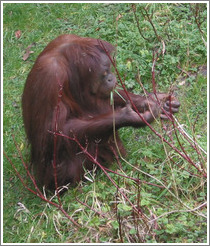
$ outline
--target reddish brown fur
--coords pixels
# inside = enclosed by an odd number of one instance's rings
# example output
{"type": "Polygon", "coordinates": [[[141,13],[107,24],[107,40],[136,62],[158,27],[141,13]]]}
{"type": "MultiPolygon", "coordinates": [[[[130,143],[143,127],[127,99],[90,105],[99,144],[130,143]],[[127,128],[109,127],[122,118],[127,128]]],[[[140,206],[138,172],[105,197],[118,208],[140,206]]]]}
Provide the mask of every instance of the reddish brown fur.
{"type": "MultiPolygon", "coordinates": [[[[75,35],[63,35],[50,42],[48,45],[38,57],[27,79],[23,94],[22,102],[24,123],[28,139],[31,145],[31,161],[35,169],[37,177],[40,183],[48,188],[54,188],[54,179],[52,166],[54,149],[53,134],[48,131],[54,131],[57,112],[55,108],[59,107],[59,113],[57,121],[58,130],[67,135],[74,133],[83,145],[88,144],[88,151],[95,156],[96,146],[96,141],[99,141],[98,148],[98,161],[102,164],[109,164],[114,160],[113,149],[117,152],[113,136],[113,114],[109,97],[105,97],[99,93],[93,94],[90,89],[91,84],[98,82],[97,79],[98,73],[104,52],[97,39],[87,38],[82,38],[75,35]],[[59,99],[59,92],[63,95],[59,99]]],[[[64,185],[69,182],[74,183],[79,181],[83,177],[84,169],[92,169],[92,164],[81,151],[76,143],[63,137],[58,137],[56,148],[56,158],[58,185],[64,185]]],[[[115,119],[116,129],[126,126],[132,126],[139,127],[146,125],[136,114],[116,93],[115,95],[115,119]]],[[[147,121],[151,122],[158,113],[159,107],[151,100],[149,101],[141,96],[129,93],[131,98],[147,121]],[[150,109],[154,112],[151,114],[150,109]]],[[[102,40],[104,46],[109,54],[115,49],[112,45],[102,40]]],[[[126,153],[118,136],[117,137],[118,146],[121,152],[126,153]]],[[[175,113],[179,105],[171,103],[175,113]]],[[[121,95],[126,98],[125,92],[120,91],[121,95]]]]}

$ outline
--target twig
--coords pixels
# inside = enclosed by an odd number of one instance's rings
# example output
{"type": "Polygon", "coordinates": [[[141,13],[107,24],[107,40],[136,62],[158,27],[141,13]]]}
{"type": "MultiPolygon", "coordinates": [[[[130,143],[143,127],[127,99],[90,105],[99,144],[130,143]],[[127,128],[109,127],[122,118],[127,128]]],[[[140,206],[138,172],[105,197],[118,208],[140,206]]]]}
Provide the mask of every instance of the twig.
{"type": "Polygon", "coordinates": [[[178,126],[178,127],[183,134],[191,141],[192,141],[194,145],[196,145],[206,156],[207,154],[207,152],[195,141],[193,139],[186,131],[183,127],[183,124],[182,126],[174,115],[173,117],[176,122],[178,126]]]}
{"type": "Polygon", "coordinates": [[[199,7],[200,3],[195,3],[195,11],[194,9],[195,14],[194,16],[196,24],[201,35],[202,40],[205,46],[206,47],[207,47],[207,43],[204,38],[203,36],[204,34],[203,30],[201,28],[202,21],[201,23],[200,19],[200,15],[199,17],[200,12],[200,8],[199,7]]]}
{"type": "Polygon", "coordinates": [[[148,40],[146,41],[150,42],[150,39],[146,38],[143,34],[141,30],[139,21],[137,17],[136,10],[136,4],[132,4],[132,6],[131,4],[134,15],[138,30],[143,39],[148,40]]]}
{"type": "Polygon", "coordinates": [[[144,9],[145,13],[145,14],[143,13],[142,9],[141,11],[144,17],[145,17],[145,15],[146,14],[146,16],[153,29],[154,32],[156,37],[158,40],[159,41],[161,41],[161,37],[159,36],[155,27],[152,21],[152,19],[151,19],[149,14],[146,8],[145,7],[141,7],[144,9]]]}
{"type": "MultiPolygon", "coordinates": [[[[16,174],[25,188],[32,193],[43,200],[44,201],[54,206],[60,210],[75,226],[80,227],[81,227],[72,217],[68,215],[68,214],[60,205],[45,198],[43,194],[39,192],[37,192],[27,186],[25,182],[16,168],[11,160],[3,150],[4,155],[7,159],[13,168],[15,170],[16,174]]],[[[35,184],[35,180],[33,180],[33,184],[35,184]]],[[[27,169],[26,170],[27,172],[27,169]]]]}

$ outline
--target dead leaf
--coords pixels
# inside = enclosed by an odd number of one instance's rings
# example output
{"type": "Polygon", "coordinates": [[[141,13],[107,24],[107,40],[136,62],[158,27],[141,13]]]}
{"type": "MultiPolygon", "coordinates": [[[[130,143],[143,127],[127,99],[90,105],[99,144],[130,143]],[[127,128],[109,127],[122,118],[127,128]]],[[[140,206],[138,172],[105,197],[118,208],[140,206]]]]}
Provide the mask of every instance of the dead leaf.
{"type": "Polygon", "coordinates": [[[17,30],[15,33],[15,36],[18,40],[20,38],[22,33],[21,34],[21,30],[17,30]]]}
{"type": "Polygon", "coordinates": [[[22,59],[24,60],[24,61],[28,59],[30,54],[35,52],[30,50],[35,44],[36,43],[33,43],[27,47],[24,54],[22,59]]]}
{"type": "Polygon", "coordinates": [[[122,15],[120,14],[116,17],[116,21],[118,21],[121,17],[122,19],[122,15]]]}

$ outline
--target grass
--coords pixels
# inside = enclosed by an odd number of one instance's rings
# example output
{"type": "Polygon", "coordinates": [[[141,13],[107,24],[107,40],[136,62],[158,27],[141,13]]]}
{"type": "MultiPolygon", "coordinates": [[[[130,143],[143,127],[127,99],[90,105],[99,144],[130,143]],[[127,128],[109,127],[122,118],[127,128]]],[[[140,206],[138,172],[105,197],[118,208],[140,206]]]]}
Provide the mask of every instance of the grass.
{"type": "MultiPolygon", "coordinates": [[[[156,65],[156,82],[159,90],[168,91],[172,85],[181,102],[181,110],[177,117],[189,135],[193,136],[203,149],[207,151],[207,86],[206,77],[197,72],[198,67],[206,64],[206,49],[195,21],[195,4],[137,4],[137,16],[144,34],[151,42],[146,41],[139,33],[132,9],[131,4],[107,4],[55,3],[50,4],[38,3],[3,3],[4,23],[3,30],[4,46],[3,57],[4,61],[3,110],[4,115],[3,122],[3,149],[11,159],[23,178],[27,180],[26,174],[14,145],[13,134],[26,160],[29,160],[29,147],[26,140],[23,126],[21,110],[21,97],[25,80],[30,69],[37,56],[50,40],[63,33],[74,33],[79,35],[100,38],[117,45],[117,67],[129,90],[139,93],[142,89],[135,79],[138,71],[146,89],[152,91],[151,78],[152,54],[153,48],[161,46],[145,14],[143,7],[147,8],[149,14],[153,14],[152,20],[158,34],[164,40],[166,47],[165,57],[160,57],[156,65]],[[32,52],[26,62],[22,59],[26,48],[33,43],[32,52]],[[21,30],[21,36],[18,40],[15,35],[16,30],[21,30]]],[[[47,204],[26,190],[22,185],[8,161],[5,158],[3,171],[4,179],[3,185],[4,229],[3,239],[4,243],[94,243],[105,242],[118,243],[122,242],[171,243],[207,243],[207,235],[206,206],[196,210],[192,210],[207,202],[206,178],[196,176],[197,172],[195,168],[183,159],[173,150],[159,139],[149,128],[136,129],[126,128],[119,131],[128,152],[127,161],[122,161],[123,170],[126,175],[157,184],[158,180],[165,185],[164,189],[142,183],[139,189],[132,180],[122,178],[113,174],[109,174],[133,203],[139,205],[146,216],[150,219],[158,217],[157,222],[149,223],[141,217],[137,218],[133,215],[131,207],[108,180],[102,171],[90,173],[88,178],[94,181],[81,182],[77,187],[70,187],[68,192],[62,196],[63,207],[83,226],[79,229],[75,228],[69,220],[56,208],[47,204]],[[77,199],[96,210],[92,210],[81,204],[77,199]],[[95,211],[102,212],[104,216],[98,215],[95,211]],[[191,176],[188,171],[193,172],[191,176]]],[[[184,139],[180,137],[181,144],[186,149],[187,153],[194,162],[207,164],[205,154],[197,156],[195,152],[184,139]]],[[[205,40],[206,26],[206,9],[205,4],[198,4],[201,11],[200,19],[204,21],[201,26],[205,40]]],[[[157,122],[152,125],[169,140],[171,135],[166,135],[162,125],[157,122]]],[[[180,147],[174,134],[173,141],[176,147],[180,147]]],[[[171,126],[166,122],[164,127],[170,132],[171,126]]],[[[121,172],[115,163],[111,168],[121,172]]]]}

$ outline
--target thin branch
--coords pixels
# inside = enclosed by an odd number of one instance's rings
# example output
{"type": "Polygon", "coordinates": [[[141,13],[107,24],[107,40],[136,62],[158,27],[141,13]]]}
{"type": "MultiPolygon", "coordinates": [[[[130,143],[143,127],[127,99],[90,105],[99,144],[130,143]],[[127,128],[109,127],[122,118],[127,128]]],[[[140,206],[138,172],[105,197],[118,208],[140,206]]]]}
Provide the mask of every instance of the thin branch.
{"type": "Polygon", "coordinates": [[[132,10],[134,14],[135,19],[139,33],[142,38],[149,42],[152,41],[144,36],[142,31],[141,30],[140,25],[136,12],[136,4],[132,4],[131,7],[132,5],[132,10]]]}
{"type": "Polygon", "coordinates": [[[145,14],[143,12],[141,8],[141,12],[145,18],[145,15],[146,15],[147,18],[152,27],[156,37],[158,41],[161,41],[161,37],[159,36],[155,27],[152,21],[152,19],[151,19],[149,14],[146,8],[145,7],[141,7],[144,9],[145,13],[145,14]]]}

